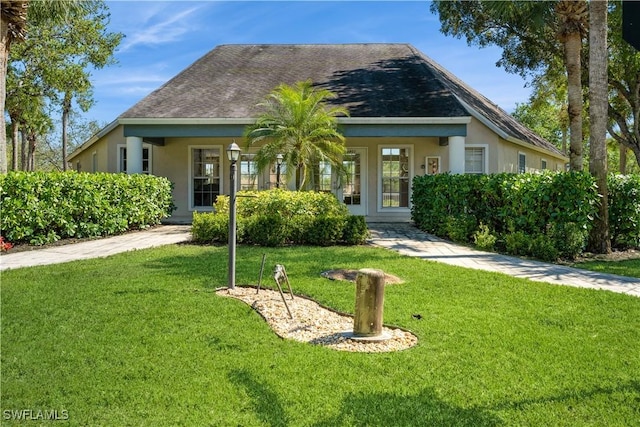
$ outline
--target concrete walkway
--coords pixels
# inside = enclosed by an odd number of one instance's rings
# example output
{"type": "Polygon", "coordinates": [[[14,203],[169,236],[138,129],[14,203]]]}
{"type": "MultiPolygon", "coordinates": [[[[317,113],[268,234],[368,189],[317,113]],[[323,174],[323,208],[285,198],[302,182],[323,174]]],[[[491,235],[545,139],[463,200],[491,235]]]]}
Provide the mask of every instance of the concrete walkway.
{"type": "MultiPolygon", "coordinates": [[[[369,244],[397,251],[402,254],[463,267],[504,273],[513,276],[551,283],[597,289],[603,289],[640,297],[640,279],[605,274],[492,253],[477,251],[464,246],[454,244],[423,232],[408,223],[370,223],[369,227],[371,234],[369,244]]],[[[1,255],[0,260],[0,270],[67,262],[76,260],[108,256],[122,252],[190,241],[191,237],[189,225],[163,225],[144,231],[139,231],[112,237],[65,245],[1,255]]]]}
{"type": "Polygon", "coordinates": [[[24,267],[53,264],[92,258],[105,257],[115,254],[132,250],[143,249],[164,245],[186,242],[191,239],[190,225],[161,225],[147,230],[137,231],[116,236],[70,244],[0,255],[0,271],[24,267]]]}
{"type": "Polygon", "coordinates": [[[368,225],[371,232],[370,244],[397,251],[402,254],[428,260],[469,268],[498,272],[517,277],[556,284],[595,289],[603,289],[615,292],[624,293],[640,297],[640,279],[595,272],[488,252],[479,251],[460,245],[455,244],[425,233],[407,223],[390,224],[386,223],[373,223],[368,225]]]}

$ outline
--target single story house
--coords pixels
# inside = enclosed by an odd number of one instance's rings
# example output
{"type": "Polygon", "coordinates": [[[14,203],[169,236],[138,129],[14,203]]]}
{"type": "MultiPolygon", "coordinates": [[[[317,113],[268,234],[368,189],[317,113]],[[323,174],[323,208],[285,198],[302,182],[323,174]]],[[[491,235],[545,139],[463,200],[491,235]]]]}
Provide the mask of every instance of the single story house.
{"type": "Polygon", "coordinates": [[[412,177],[436,172],[475,173],[520,172],[547,169],[563,171],[568,160],[557,148],[522,125],[502,110],[410,44],[368,44],[220,45],[133,106],[72,153],[68,159],[78,171],[146,173],[167,177],[175,184],[174,197],[177,209],[168,221],[189,223],[194,211],[210,211],[217,195],[229,193],[229,164],[225,150],[234,139],[243,150],[237,181],[240,189],[268,189],[276,186],[276,167],[259,174],[242,138],[246,125],[253,123],[261,112],[255,106],[280,84],[292,84],[310,79],[317,87],[327,89],[338,96],[330,103],[348,108],[351,116],[338,119],[348,152],[344,160],[350,176],[340,184],[326,167],[318,171],[324,191],[333,191],[354,214],[365,215],[368,221],[405,221],[410,219],[412,177]]]}

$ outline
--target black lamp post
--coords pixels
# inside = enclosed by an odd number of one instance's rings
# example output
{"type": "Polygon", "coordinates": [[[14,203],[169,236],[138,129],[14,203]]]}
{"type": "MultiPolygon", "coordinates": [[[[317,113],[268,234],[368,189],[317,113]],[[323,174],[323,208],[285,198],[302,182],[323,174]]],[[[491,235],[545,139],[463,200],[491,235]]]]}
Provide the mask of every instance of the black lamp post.
{"type": "Polygon", "coordinates": [[[234,141],[227,147],[227,155],[230,162],[230,196],[229,219],[229,251],[228,286],[231,290],[235,287],[236,241],[236,186],[237,164],[241,151],[238,145],[234,141]]]}
{"type": "Polygon", "coordinates": [[[280,188],[281,166],[283,161],[283,155],[279,153],[276,157],[276,188],[280,188]]]}

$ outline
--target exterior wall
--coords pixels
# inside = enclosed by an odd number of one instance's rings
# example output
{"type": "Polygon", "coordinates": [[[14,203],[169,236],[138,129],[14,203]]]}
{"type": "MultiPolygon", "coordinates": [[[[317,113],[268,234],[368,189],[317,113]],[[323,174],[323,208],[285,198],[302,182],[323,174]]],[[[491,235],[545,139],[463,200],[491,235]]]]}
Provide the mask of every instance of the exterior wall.
{"type": "Polygon", "coordinates": [[[126,143],[123,134],[123,126],[117,126],[117,127],[78,154],[70,158],[70,162],[74,170],[85,172],[107,172],[114,173],[118,172],[117,153],[117,145],[126,143]],[[94,157],[96,161],[96,169],[93,170],[94,157]]]}
{"type": "MultiPolygon", "coordinates": [[[[369,222],[396,221],[410,221],[410,209],[390,208],[380,208],[381,168],[381,147],[398,147],[410,149],[409,181],[416,176],[423,175],[431,172],[427,161],[427,157],[439,160],[439,172],[449,172],[449,145],[440,145],[440,139],[436,137],[352,137],[347,139],[347,148],[359,148],[366,149],[366,206],[365,213],[369,222]]],[[[203,148],[216,147],[220,149],[220,190],[222,194],[229,194],[229,164],[225,150],[232,141],[229,137],[195,137],[191,138],[166,138],[164,146],[151,146],[151,173],[158,176],[164,176],[174,183],[174,199],[177,209],[167,222],[190,223],[194,209],[191,205],[191,148],[203,148]]],[[[488,173],[507,172],[517,173],[518,169],[518,155],[522,152],[526,157],[526,172],[539,170],[543,159],[547,161],[547,170],[564,170],[564,159],[541,153],[526,146],[512,143],[501,138],[490,129],[476,119],[471,119],[465,139],[465,146],[477,146],[485,148],[488,161],[488,173]]],[[[123,126],[119,125],[110,132],[81,152],[70,159],[75,169],[79,162],[81,171],[91,172],[95,153],[97,172],[118,172],[118,147],[127,144],[123,132],[123,126]]],[[[263,171],[261,189],[269,188],[268,177],[270,171],[263,171]]],[[[247,153],[244,140],[236,139],[243,152],[247,153]]]]}
{"type": "Polygon", "coordinates": [[[542,169],[542,160],[546,160],[548,170],[557,171],[565,171],[565,160],[560,157],[550,154],[546,154],[531,148],[527,145],[523,144],[522,145],[513,143],[501,138],[486,126],[474,118],[468,126],[468,131],[465,145],[486,145],[488,150],[488,173],[499,173],[503,172],[514,173],[518,173],[518,169],[519,153],[525,154],[526,163],[525,172],[534,172],[542,169]]]}

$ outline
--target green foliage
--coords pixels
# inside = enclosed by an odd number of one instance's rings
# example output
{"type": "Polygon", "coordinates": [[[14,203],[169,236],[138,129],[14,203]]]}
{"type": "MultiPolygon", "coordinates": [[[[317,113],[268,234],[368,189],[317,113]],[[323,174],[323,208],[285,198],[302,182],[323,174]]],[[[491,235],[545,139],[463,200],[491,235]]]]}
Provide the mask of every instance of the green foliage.
{"type": "Polygon", "coordinates": [[[491,246],[491,241],[499,249],[504,249],[509,253],[517,255],[528,255],[551,259],[555,256],[573,258],[584,249],[597,201],[597,194],[593,179],[588,173],[557,173],[548,172],[539,174],[458,175],[444,174],[420,176],[414,179],[412,217],[417,226],[423,230],[458,242],[469,243],[479,239],[482,245],[491,246]]]}
{"type": "Polygon", "coordinates": [[[247,147],[263,144],[255,157],[258,169],[261,172],[276,162],[276,155],[282,155],[289,183],[295,172],[296,190],[315,189],[314,179],[320,162],[328,162],[334,171],[341,175],[343,168],[342,158],[345,152],[345,139],[338,128],[337,116],[349,116],[348,110],[342,107],[330,106],[328,102],[337,97],[334,93],[314,86],[310,79],[293,85],[281,84],[268,95],[265,100],[256,106],[262,111],[255,124],[246,128],[247,147]]]}
{"type": "Polygon", "coordinates": [[[497,240],[497,238],[491,231],[487,225],[481,223],[479,228],[473,235],[473,241],[475,245],[479,248],[483,250],[493,251],[497,240]]]}
{"type": "Polygon", "coordinates": [[[345,244],[350,245],[358,245],[364,243],[369,236],[368,228],[366,222],[365,217],[360,215],[350,215],[347,216],[342,238],[345,244]]]}
{"type": "Polygon", "coordinates": [[[110,235],[158,224],[160,220],[170,215],[173,209],[172,196],[172,184],[165,178],[143,175],[69,173],[43,173],[11,172],[6,175],[0,175],[0,205],[2,212],[0,219],[0,233],[14,243],[22,242],[38,245],[53,242],[62,238],[77,238],[110,235]]]}
{"type": "MultiPolygon", "coordinates": [[[[330,309],[353,313],[355,284],[324,279],[319,273],[336,268],[356,269],[379,266],[405,283],[385,287],[384,322],[409,329],[418,337],[418,345],[408,350],[383,353],[351,353],[279,338],[261,316],[242,301],[215,294],[212,290],[227,283],[227,247],[170,245],[103,258],[48,266],[2,271],[2,376],[2,411],[26,408],[67,410],[70,421],[50,425],[163,427],[168,426],[472,426],[637,426],[640,397],[640,299],[608,291],[552,285],[422,260],[375,247],[299,247],[267,248],[243,245],[238,248],[237,284],[257,284],[262,257],[267,257],[262,286],[276,285],[268,275],[274,263],[285,265],[295,295],[307,295],[330,309]]],[[[50,423],[7,420],[1,425],[46,425],[50,423]]]]}
{"type": "MultiPolygon", "coordinates": [[[[293,243],[325,246],[343,243],[354,245],[364,243],[368,235],[368,231],[364,217],[353,217],[349,215],[348,209],[331,194],[315,192],[294,192],[278,189],[267,191],[241,191],[238,195],[236,208],[238,229],[237,238],[239,242],[273,247],[293,243]]],[[[228,242],[229,197],[222,195],[217,198],[213,213],[194,213],[192,232],[194,240],[201,243],[228,242]]]]}
{"type": "Polygon", "coordinates": [[[609,201],[609,223],[612,246],[621,249],[634,248],[640,248],[640,174],[635,175],[610,175],[608,181],[609,201]]]}

